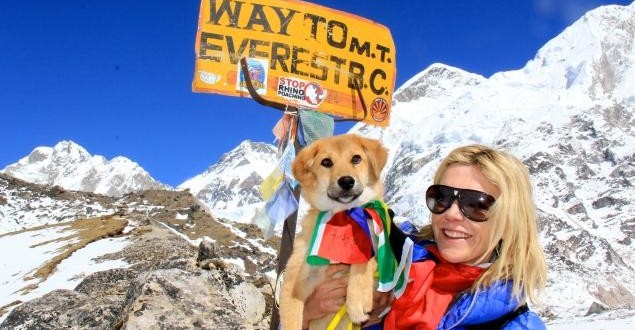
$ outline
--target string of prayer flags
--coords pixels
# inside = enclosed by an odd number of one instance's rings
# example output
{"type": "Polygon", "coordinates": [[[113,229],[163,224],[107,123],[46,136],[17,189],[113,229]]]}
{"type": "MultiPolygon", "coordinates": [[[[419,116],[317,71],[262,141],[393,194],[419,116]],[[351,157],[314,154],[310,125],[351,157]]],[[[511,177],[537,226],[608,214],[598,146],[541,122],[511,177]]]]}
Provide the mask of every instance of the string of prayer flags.
{"type": "Polygon", "coordinates": [[[260,228],[264,239],[267,240],[273,236],[275,228],[273,225],[266,212],[264,202],[262,206],[258,206],[252,219],[252,222],[260,228]]]}
{"type": "Polygon", "coordinates": [[[278,141],[278,145],[284,141],[288,135],[289,129],[291,126],[291,122],[294,118],[294,116],[288,113],[284,113],[283,115],[273,127],[272,132],[275,138],[275,141],[278,141]]]}
{"type": "Polygon", "coordinates": [[[307,109],[299,109],[300,124],[298,131],[298,140],[305,142],[303,145],[309,145],[316,140],[322,138],[332,136],[334,132],[334,119],[330,116],[323,113],[307,109]]]}
{"type": "Polygon", "coordinates": [[[298,202],[294,197],[292,189],[287,182],[283,182],[270,200],[266,204],[265,209],[269,218],[272,222],[273,228],[277,225],[279,221],[286,219],[289,215],[298,209],[298,202]]]}
{"type": "Polygon", "coordinates": [[[292,174],[292,170],[291,168],[293,160],[295,157],[295,148],[291,145],[287,145],[278,161],[277,165],[269,175],[264,179],[259,188],[263,200],[267,201],[272,197],[275,191],[279,188],[283,181],[287,180],[291,187],[295,187],[297,183],[292,174]]]}
{"type": "Polygon", "coordinates": [[[264,201],[266,201],[270,199],[278,188],[279,188],[283,181],[284,175],[279,167],[275,167],[273,171],[265,178],[259,187],[259,190],[264,201]]]}
{"type": "Polygon", "coordinates": [[[279,157],[277,166],[263,181],[259,188],[264,201],[266,202],[264,209],[257,213],[254,218],[254,222],[260,227],[265,239],[269,238],[273,235],[275,227],[292,213],[298,209],[298,202],[293,193],[293,189],[297,184],[292,174],[291,167],[292,162],[295,157],[295,143],[298,117],[296,112],[285,112],[281,119],[277,122],[272,131],[278,143],[278,153],[279,157]]]}
{"type": "Polygon", "coordinates": [[[274,127],[272,131],[278,143],[278,152],[279,158],[277,166],[263,181],[259,188],[261,194],[266,203],[264,208],[255,214],[254,221],[261,229],[266,240],[272,236],[277,225],[298,209],[298,200],[294,197],[293,190],[298,184],[292,173],[292,164],[296,154],[296,139],[299,146],[306,146],[318,139],[325,137],[332,136],[334,131],[334,121],[331,116],[308,109],[300,109],[296,112],[285,112],[274,127]]]}

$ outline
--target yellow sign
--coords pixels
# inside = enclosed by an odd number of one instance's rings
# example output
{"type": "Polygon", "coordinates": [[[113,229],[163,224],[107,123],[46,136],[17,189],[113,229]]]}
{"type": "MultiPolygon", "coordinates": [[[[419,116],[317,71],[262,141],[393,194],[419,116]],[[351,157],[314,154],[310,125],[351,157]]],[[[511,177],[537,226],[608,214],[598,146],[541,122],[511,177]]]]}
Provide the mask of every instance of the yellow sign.
{"type": "Polygon", "coordinates": [[[389,30],[381,25],[357,16],[318,5],[296,0],[202,0],[195,47],[196,57],[193,87],[194,92],[207,92],[235,96],[249,96],[240,67],[240,59],[246,58],[252,83],[258,94],[267,100],[302,108],[309,108],[347,119],[358,119],[368,123],[384,127],[388,125],[395,80],[395,47],[389,30]],[[356,86],[361,90],[361,100],[358,94],[356,86]]]}

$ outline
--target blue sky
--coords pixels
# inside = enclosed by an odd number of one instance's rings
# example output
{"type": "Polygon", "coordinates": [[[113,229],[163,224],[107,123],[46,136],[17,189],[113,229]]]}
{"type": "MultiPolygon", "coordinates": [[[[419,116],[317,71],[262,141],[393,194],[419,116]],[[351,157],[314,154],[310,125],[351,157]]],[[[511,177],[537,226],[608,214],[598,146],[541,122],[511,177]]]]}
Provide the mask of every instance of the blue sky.
{"type": "MultiPolygon", "coordinates": [[[[0,1],[0,169],[22,158],[38,146],[52,146],[62,140],[72,140],[86,148],[89,153],[107,157],[124,156],[138,163],[159,181],[174,186],[203,171],[244,140],[273,142],[272,128],[281,115],[275,110],[260,106],[252,100],[212,94],[193,93],[191,89],[194,61],[194,46],[200,0],[151,1],[143,0],[124,1],[120,0],[103,1],[79,0],[49,1],[40,0],[22,1],[0,1]]],[[[417,1],[321,1],[313,2],[358,15],[382,24],[390,29],[395,43],[397,63],[396,88],[432,63],[440,62],[488,77],[495,72],[518,69],[534,56],[538,49],[587,11],[603,4],[627,4],[631,1],[560,0],[512,1],[465,1],[443,0],[417,1]]],[[[346,132],[351,124],[337,123],[336,133],[346,132]]]]}

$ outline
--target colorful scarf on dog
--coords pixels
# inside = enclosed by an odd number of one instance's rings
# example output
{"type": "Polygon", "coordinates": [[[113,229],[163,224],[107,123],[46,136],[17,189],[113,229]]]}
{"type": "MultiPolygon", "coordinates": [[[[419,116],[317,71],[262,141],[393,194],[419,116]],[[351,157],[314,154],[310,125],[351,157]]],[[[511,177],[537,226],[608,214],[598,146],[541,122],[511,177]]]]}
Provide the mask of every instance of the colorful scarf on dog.
{"type": "Polygon", "coordinates": [[[410,258],[401,258],[402,262],[398,265],[389,241],[390,227],[390,219],[387,205],[381,201],[375,200],[362,206],[336,213],[321,211],[318,216],[309,249],[307,261],[310,265],[325,265],[337,263],[353,264],[366,263],[375,255],[378,265],[378,291],[387,292],[394,288],[397,296],[404,290],[406,281],[410,258]]]}

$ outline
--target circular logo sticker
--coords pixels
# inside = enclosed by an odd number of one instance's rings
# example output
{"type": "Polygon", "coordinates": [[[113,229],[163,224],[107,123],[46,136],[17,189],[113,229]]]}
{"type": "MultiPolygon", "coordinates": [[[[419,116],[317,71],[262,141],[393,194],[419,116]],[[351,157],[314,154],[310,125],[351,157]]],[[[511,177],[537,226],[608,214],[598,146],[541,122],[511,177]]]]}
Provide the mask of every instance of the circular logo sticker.
{"type": "Polygon", "coordinates": [[[384,121],[387,118],[388,114],[389,107],[387,101],[382,98],[378,97],[379,98],[374,99],[371,105],[371,115],[374,120],[380,122],[384,121]]]}
{"type": "Polygon", "coordinates": [[[304,91],[304,98],[307,103],[314,106],[319,105],[323,101],[326,96],[326,90],[318,84],[314,82],[310,82],[305,86],[304,91]]]}

